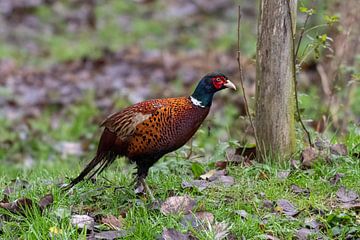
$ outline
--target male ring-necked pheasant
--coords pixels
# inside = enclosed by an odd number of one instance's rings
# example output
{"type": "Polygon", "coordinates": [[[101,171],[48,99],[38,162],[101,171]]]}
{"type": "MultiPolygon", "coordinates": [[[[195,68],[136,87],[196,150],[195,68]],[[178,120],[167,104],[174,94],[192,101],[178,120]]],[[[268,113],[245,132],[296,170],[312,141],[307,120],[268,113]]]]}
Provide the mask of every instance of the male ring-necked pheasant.
{"type": "Polygon", "coordinates": [[[235,85],[222,73],[210,73],[203,77],[200,81],[192,95],[188,97],[184,97],[157,99],[149,100],[135,104],[109,116],[100,124],[105,128],[100,139],[96,155],[88,165],[84,169],[77,178],[74,179],[64,188],[69,189],[84,179],[89,179],[100,173],[114,161],[117,156],[126,156],[131,162],[135,162],[137,166],[137,180],[138,186],[143,186],[153,200],[154,199],[149,189],[144,180],[148,173],[149,168],[159,159],[164,155],[181,147],[192,137],[208,114],[211,106],[214,94],[220,90],[227,88],[236,89],[235,85]]]}

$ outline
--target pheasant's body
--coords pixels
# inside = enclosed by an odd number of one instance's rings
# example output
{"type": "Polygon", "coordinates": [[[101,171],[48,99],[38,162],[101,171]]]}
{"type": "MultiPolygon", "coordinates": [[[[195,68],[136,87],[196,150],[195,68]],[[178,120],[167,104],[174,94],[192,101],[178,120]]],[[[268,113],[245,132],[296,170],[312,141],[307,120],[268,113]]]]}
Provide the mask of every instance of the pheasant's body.
{"type": "Polygon", "coordinates": [[[120,112],[110,115],[102,124],[109,132],[113,133],[115,142],[112,150],[118,154],[127,156],[130,160],[135,162],[139,165],[148,163],[152,164],[166,153],[173,151],[184,145],[193,135],[199,127],[209,112],[209,108],[202,108],[193,104],[189,98],[183,97],[178,98],[171,98],[150,100],[139,103],[127,108],[120,112]]]}
{"type": "Polygon", "coordinates": [[[131,161],[136,162],[138,169],[138,178],[142,179],[146,177],[149,168],[159,159],[165,154],[173,151],[181,147],[192,137],[208,114],[210,109],[213,94],[217,91],[227,87],[236,88],[223,74],[214,74],[205,76],[198,86],[193,95],[189,97],[167,98],[150,100],[138,103],[111,115],[105,119],[101,125],[105,128],[100,140],[96,156],[85,168],[78,177],[73,180],[68,187],[69,188],[82,180],[86,177],[90,178],[96,174],[99,173],[113,162],[117,156],[125,156],[131,161]],[[209,79],[214,82],[211,86],[214,89],[207,89],[207,86],[201,86],[209,79]],[[220,79],[223,84],[218,88],[215,83],[220,83],[220,79]]]}

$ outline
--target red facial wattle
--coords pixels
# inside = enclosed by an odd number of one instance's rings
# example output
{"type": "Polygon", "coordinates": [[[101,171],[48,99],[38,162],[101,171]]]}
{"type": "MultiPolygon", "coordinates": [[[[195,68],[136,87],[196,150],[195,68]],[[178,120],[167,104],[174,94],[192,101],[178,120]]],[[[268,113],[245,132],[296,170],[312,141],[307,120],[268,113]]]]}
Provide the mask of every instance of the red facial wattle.
{"type": "Polygon", "coordinates": [[[223,77],[214,77],[216,78],[212,78],[212,82],[213,86],[217,89],[219,89],[223,87],[224,83],[226,83],[226,79],[223,77]]]}

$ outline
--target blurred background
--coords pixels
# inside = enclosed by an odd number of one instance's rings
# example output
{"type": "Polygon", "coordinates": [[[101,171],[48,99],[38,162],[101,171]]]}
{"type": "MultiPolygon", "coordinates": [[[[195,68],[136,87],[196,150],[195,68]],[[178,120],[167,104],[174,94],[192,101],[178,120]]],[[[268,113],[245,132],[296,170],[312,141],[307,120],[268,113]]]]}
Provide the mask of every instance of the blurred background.
{"type": "MultiPolygon", "coordinates": [[[[241,5],[242,10],[241,31],[241,60],[245,77],[245,86],[252,111],[254,104],[256,69],[255,65],[258,1],[248,0],[141,0],[133,1],[103,0],[0,0],[0,158],[3,163],[0,172],[9,174],[7,166],[15,166],[19,169],[31,169],[44,162],[50,166],[60,160],[79,164],[79,156],[90,156],[94,149],[100,132],[98,125],[105,116],[126,106],[146,99],[189,95],[200,78],[208,72],[216,70],[223,72],[238,85],[240,85],[236,59],[237,51],[237,5],[241,5]]],[[[300,107],[304,120],[314,136],[319,138],[337,136],[346,138],[348,134],[360,134],[360,87],[359,7],[356,0],[307,1],[299,1],[298,30],[302,28],[307,14],[311,13],[299,51],[298,79],[300,107]]],[[[216,158],[217,148],[225,148],[232,144],[247,144],[253,142],[252,133],[246,116],[241,92],[232,93],[224,91],[216,97],[212,111],[192,143],[208,158],[216,158]]],[[[303,143],[301,130],[299,130],[299,142],[303,143]]]]}

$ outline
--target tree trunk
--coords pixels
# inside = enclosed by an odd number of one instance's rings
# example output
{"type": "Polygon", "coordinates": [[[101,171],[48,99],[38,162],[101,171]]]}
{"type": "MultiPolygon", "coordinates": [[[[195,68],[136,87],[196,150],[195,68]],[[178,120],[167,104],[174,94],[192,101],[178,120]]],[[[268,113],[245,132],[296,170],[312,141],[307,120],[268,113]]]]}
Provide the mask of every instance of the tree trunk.
{"type": "Polygon", "coordinates": [[[295,144],[294,111],[295,106],[294,91],[294,58],[293,33],[295,29],[295,25],[291,21],[295,21],[296,4],[298,0],[261,0],[260,7],[260,13],[258,23],[257,54],[256,104],[256,111],[255,124],[260,150],[260,160],[264,160],[268,157],[277,157],[284,158],[293,152],[295,144]]]}

